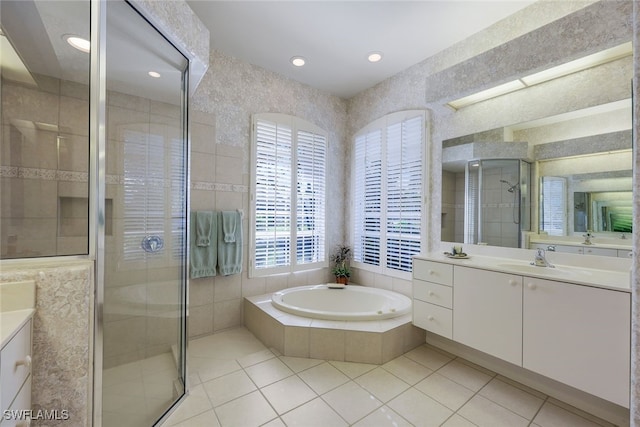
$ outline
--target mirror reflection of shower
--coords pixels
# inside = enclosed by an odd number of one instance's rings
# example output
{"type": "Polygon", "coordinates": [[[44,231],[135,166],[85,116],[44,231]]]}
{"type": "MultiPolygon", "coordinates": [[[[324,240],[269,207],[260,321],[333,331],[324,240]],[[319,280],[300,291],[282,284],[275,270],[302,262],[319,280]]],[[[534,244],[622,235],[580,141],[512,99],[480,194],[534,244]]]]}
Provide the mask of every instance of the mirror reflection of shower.
{"type": "Polygon", "coordinates": [[[519,215],[518,196],[520,185],[520,183],[512,184],[508,181],[500,179],[500,182],[508,185],[509,187],[507,190],[508,192],[513,193],[514,200],[513,203],[512,216],[514,224],[519,224],[520,222],[519,215]]]}
{"type": "Polygon", "coordinates": [[[483,244],[506,247],[521,247],[521,231],[530,231],[530,173],[531,167],[529,163],[520,159],[481,159],[468,162],[465,171],[465,198],[464,243],[483,244]]]}

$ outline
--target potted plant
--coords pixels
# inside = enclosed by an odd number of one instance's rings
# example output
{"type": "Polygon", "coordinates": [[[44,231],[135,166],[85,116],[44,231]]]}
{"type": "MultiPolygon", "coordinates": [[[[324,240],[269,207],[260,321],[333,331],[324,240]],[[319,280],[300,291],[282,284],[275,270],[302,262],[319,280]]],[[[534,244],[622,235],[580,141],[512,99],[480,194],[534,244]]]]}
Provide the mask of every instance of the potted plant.
{"type": "Polygon", "coordinates": [[[331,260],[334,265],[332,271],[336,278],[336,283],[347,284],[351,273],[350,268],[348,262],[351,256],[351,250],[349,246],[343,245],[338,245],[330,257],[331,260]]]}

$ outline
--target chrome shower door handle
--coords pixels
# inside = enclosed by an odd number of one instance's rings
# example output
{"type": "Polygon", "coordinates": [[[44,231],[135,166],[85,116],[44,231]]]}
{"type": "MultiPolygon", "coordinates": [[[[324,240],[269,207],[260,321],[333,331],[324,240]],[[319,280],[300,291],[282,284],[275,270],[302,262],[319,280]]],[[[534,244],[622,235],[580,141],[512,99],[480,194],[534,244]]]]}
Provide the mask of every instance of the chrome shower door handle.
{"type": "Polygon", "coordinates": [[[155,235],[151,235],[143,238],[141,245],[142,249],[146,252],[153,253],[160,251],[164,246],[164,240],[159,236],[155,235]]]}

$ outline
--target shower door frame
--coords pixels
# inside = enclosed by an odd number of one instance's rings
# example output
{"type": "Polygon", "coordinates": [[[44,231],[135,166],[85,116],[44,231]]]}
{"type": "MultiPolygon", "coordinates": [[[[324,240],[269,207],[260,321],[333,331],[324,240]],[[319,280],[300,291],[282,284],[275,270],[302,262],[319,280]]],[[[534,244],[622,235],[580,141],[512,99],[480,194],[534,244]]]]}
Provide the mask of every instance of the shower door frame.
{"type": "MultiPolygon", "coordinates": [[[[89,128],[89,258],[94,259],[94,299],[93,338],[89,351],[93,356],[93,369],[91,405],[88,413],[94,427],[102,427],[102,407],[104,332],[105,240],[106,157],[106,30],[107,2],[103,0],[89,0],[91,15],[90,97],[89,128]]],[[[184,392],[153,425],[158,425],[165,421],[178,406],[186,399],[189,389],[187,368],[189,279],[187,273],[189,269],[189,236],[190,224],[189,217],[190,195],[190,144],[191,146],[189,111],[189,79],[191,63],[190,56],[176,45],[154,21],[129,0],[121,0],[128,5],[173,46],[187,61],[186,69],[182,73],[181,105],[182,117],[183,155],[185,187],[184,251],[183,252],[181,304],[183,308],[179,328],[181,333],[180,352],[180,374],[183,380],[184,392]]]]}

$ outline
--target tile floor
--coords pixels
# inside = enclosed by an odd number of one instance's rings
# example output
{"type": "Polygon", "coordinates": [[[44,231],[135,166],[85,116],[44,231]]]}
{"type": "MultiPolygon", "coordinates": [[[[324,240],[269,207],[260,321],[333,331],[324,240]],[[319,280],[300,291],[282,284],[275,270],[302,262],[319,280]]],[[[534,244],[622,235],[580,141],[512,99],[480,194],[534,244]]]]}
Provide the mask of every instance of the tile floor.
{"type": "Polygon", "coordinates": [[[457,427],[475,426],[500,427],[532,426],[536,427],[611,426],[608,423],[455,356],[447,354],[425,344],[383,365],[340,362],[282,356],[264,346],[245,328],[238,328],[191,341],[189,351],[191,391],[188,397],[162,426],[203,427],[301,426],[306,427],[362,426],[369,427],[434,426],[457,427]]]}

